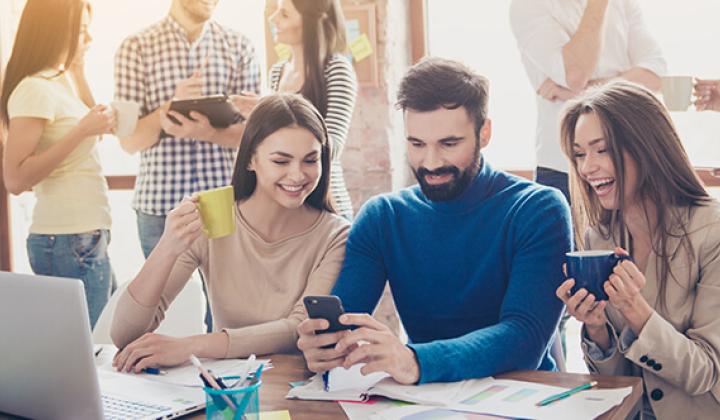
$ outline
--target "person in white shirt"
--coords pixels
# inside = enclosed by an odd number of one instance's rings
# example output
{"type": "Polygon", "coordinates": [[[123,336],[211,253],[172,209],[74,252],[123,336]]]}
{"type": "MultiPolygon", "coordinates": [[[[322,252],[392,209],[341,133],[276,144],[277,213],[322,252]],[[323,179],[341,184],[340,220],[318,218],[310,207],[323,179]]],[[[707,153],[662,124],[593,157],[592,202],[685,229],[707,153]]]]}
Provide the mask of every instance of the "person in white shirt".
{"type": "Polygon", "coordinates": [[[660,76],[666,72],[666,64],[659,46],[648,31],[643,21],[641,10],[637,0],[512,0],[510,8],[510,21],[530,83],[537,93],[536,164],[536,182],[560,189],[569,200],[567,175],[568,163],[561,151],[559,137],[559,116],[566,100],[573,98],[588,86],[602,84],[612,79],[620,78],[638,83],[654,91],[660,90],[660,76]]]}

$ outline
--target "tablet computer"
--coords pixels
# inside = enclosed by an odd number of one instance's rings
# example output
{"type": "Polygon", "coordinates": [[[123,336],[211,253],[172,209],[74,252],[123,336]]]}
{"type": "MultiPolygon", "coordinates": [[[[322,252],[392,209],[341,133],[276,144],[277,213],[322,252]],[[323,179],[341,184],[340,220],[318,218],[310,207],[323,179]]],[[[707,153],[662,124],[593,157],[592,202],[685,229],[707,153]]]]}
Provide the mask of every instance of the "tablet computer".
{"type": "MultiPolygon", "coordinates": [[[[177,112],[190,119],[190,112],[195,111],[204,115],[208,118],[212,126],[218,128],[225,128],[232,124],[244,121],[244,118],[237,110],[226,95],[213,95],[211,96],[201,97],[183,100],[173,100],[169,109],[177,112]]],[[[176,123],[179,122],[169,114],[169,118],[176,123]]]]}

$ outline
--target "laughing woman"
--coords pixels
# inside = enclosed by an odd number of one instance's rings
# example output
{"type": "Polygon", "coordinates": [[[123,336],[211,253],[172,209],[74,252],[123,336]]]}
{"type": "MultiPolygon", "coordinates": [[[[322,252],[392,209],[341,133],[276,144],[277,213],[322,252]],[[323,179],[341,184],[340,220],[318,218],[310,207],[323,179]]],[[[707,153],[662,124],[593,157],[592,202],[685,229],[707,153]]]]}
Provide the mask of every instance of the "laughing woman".
{"type": "Polygon", "coordinates": [[[232,183],[235,194],[236,232],[221,238],[209,239],[204,235],[195,197],[186,199],[169,214],[163,235],[139,273],[120,297],[111,328],[112,339],[120,350],[113,363],[118,370],[138,372],[146,367],[171,366],[186,362],[190,354],[212,358],[238,358],[254,353],[263,354],[293,351],[296,347],[296,327],[305,318],[302,296],[327,294],[333,286],[343,261],[349,222],[335,214],[329,200],[330,147],[324,122],[313,106],[299,95],[281,94],[266,97],[260,101],[248,120],[236,162],[232,183]],[[166,310],[197,268],[203,273],[218,332],[178,338],[152,333],[160,323],[166,310]]]}
{"type": "Polygon", "coordinates": [[[720,413],[720,223],[720,204],[710,197],[695,174],[667,111],[652,93],[639,86],[624,82],[617,82],[589,92],[569,104],[561,124],[562,147],[572,163],[574,220],[588,222],[584,243],[586,249],[614,249],[619,254],[630,254],[634,260],[619,263],[603,286],[610,301],[598,301],[584,289],[570,295],[574,280],[569,278],[556,292],[567,306],[569,313],[583,323],[582,348],[590,371],[608,375],[632,375],[643,377],[645,389],[643,418],[674,419],[712,419],[720,413]]]}

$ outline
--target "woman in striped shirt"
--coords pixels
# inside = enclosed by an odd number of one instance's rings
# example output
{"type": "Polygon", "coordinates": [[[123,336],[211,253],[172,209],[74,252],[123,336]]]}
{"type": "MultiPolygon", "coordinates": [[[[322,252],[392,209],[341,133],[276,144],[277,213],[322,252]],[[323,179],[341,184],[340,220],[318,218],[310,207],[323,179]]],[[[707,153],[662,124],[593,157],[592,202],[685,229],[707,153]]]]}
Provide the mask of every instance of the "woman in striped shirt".
{"type": "Polygon", "coordinates": [[[289,45],[292,49],[291,57],[275,64],[270,70],[269,83],[271,90],[278,92],[298,92],[310,100],[325,118],[332,147],[331,188],[335,206],[339,214],[348,219],[352,219],[353,211],[351,201],[345,183],[340,159],[346,140],[355,104],[357,88],[356,76],[351,63],[341,54],[346,48],[345,26],[339,0],[279,0],[276,11],[271,15],[270,20],[274,27],[275,42],[289,45]]]}

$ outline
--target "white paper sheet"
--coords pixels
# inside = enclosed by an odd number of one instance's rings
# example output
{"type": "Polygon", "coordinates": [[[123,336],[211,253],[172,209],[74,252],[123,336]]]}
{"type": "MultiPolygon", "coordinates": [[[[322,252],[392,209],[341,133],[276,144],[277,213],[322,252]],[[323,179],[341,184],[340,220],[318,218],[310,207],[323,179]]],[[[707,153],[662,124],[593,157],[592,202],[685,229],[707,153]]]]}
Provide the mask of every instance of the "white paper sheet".
{"type": "Polygon", "coordinates": [[[328,380],[327,387],[329,392],[343,391],[348,390],[356,390],[363,391],[369,389],[375,385],[381,380],[390,376],[387,372],[377,372],[367,375],[363,375],[360,370],[365,364],[361,363],[352,366],[349,370],[342,367],[338,367],[333,369],[328,372],[328,380]]]}
{"type": "Polygon", "coordinates": [[[388,400],[383,398],[379,399],[375,398],[365,402],[353,402],[341,401],[339,404],[347,416],[349,420],[364,420],[371,419],[378,416],[379,413],[394,408],[406,406],[409,404],[403,402],[388,400]]]}
{"type": "MultiPolygon", "coordinates": [[[[152,375],[144,373],[137,374],[131,373],[120,373],[126,375],[134,375],[141,376],[146,379],[168,384],[199,388],[204,385],[199,378],[198,369],[188,362],[178,367],[168,368],[162,368],[163,371],[168,372],[164,375],[152,375]]],[[[247,361],[246,359],[200,359],[204,367],[212,372],[216,376],[228,376],[240,374],[243,370],[247,361]]],[[[103,349],[96,359],[96,365],[99,370],[117,373],[115,369],[112,365],[112,361],[117,349],[111,345],[103,345],[103,349]]],[[[272,367],[269,359],[257,359],[251,368],[250,372],[254,372],[261,362],[265,364],[264,371],[272,367]]]]}
{"type": "Polygon", "coordinates": [[[620,403],[633,390],[629,387],[614,389],[594,389],[582,391],[569,397],[539,408],[536,403],[548,397],[567,390],[563,388],[530,382],[507,380],[495,380],[489,383],[469,388],[462,398],[447,406],[457,411],[536,419],[570,420],[575,419],[592,419],[609,410],[620,403]]]}

